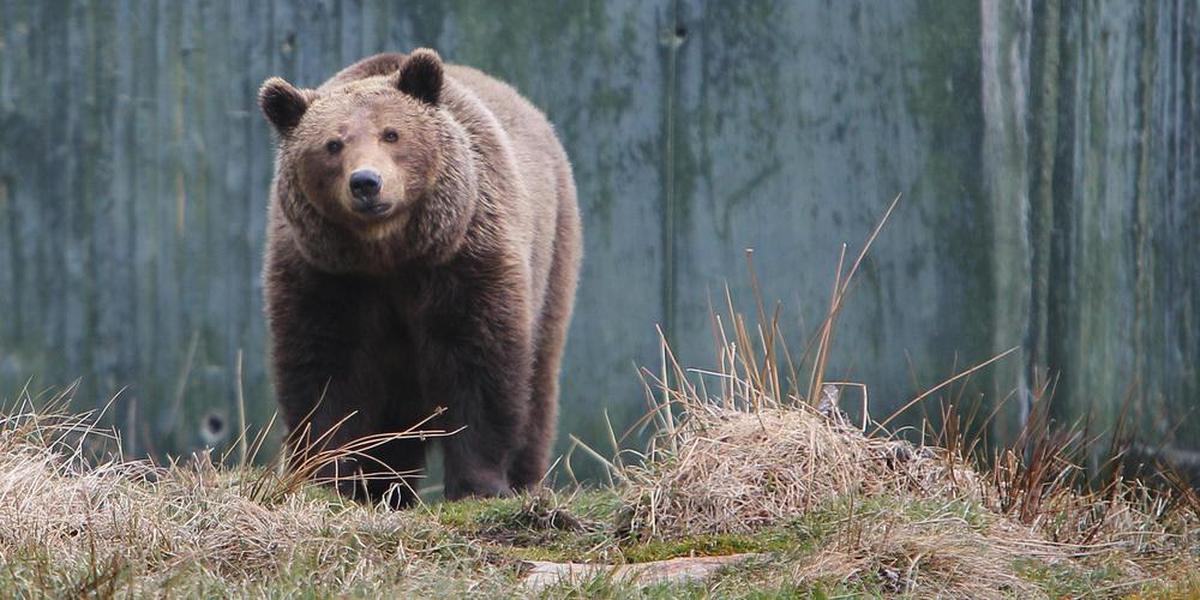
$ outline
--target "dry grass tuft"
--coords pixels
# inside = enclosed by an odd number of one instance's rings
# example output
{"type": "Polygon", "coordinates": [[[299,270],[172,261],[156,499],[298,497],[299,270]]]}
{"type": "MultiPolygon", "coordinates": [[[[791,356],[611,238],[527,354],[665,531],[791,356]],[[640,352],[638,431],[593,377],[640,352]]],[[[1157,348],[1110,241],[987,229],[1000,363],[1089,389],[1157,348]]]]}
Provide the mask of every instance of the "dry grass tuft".
{"type": "Polygon", "coordinates": [[[663,340],[663,373],[647,377],[656,404],[648,417],[655,431],[648,449],[631,462],[625,452],[608,463],[628,508],[630,538],[642,540],[678,540],[699,535],[747,534],[790,528],[825,514],[816,548],[787,567],[792,582],[829,582],[884,594],[990,598],[1072,594],[1098,586],[1106,597],[1177,579],[1196,566],[1200,551],[1200,514],[1194,493],[1179,485],[1174,495],[1113,473],[1102,484],[1090,483],[1080,465],[1089,451],[1081,436],[1050,428],[1044,420],[1032,419],[1020,440],[996,452],[990,464],[979,461],[979,443],[967,441],[952,409],[942,411],[949,428],[928,436],[937,445],[917,445],[890,435],[864,411],[861,423],[851,423],[838,406],[842,384],[821,383],[821,402],[810,402],[791,391],[784,394],[772,373],[787,372],[759,349],[772,347],[762,327],[745,327],[745,316],[732,312],[718,323],[717,339],[727,340],[719,356],[727,358],[718,372],[684,370],[663,340]],[[704,378],[719,378],[716,395],[708,393],[704,378]],[[719,328],[722,321],[738,324],[733,336],[719,328]],[[758,339],[748,338],[747,331],[759,331],[758,339]]]}
{"type": "Polygon", "coordinates": [[[215,467],[206,453],[167,467],[121,459],[115,435],[95,426],[95,415],[70,416],[53,408],[34,411],[28,402],[0,419],[0,587],[57,596],[108,596],[151,591],[158,595],[206,596],[259,595],[264,590],[286,594],[290,590],[334,594],[352,590],[369,596],[382,589],[419,591],[444,587],[458,569],[471,572],[472,585],[503,585],[503,575],[481,560],[481,548],[439,526],[426,510],[400,512],[342,502],[321,490],[292,489],[293,481],[253,469],[215,467]]]}
{"type": "Polygon", "coordinates": [[[758,323],[737,310],[728,287],[725,294],[725,314],[712,313],[717,365],[716,371],[684,370],[661,334],[662,366],[660,374],[645,373],[655,432],[647,454],[630,466],[618,459],[610,465],[625,482],[634,511],[633,526],[653,536],[750,531],[794,517],[829,499],[854,494],[916,494],[922,497],[956,497],[976,491],[978,476],[953,453],[868,434],[866,386],[825,380],[837,320],[860,265],[901,198],[894,199],[847,270],[844,245],[839,258],[830,305],[825,318],[802,353],[795,359],[779,328],[779,307],[768,318],[749,251],[747,257],[758,323]],[[843,387],[861,388],[863,420],[858,428],[851,425],[838,405],[843,387]],[[709,394],[708,382],[715,379],[716,394],[709,394]],[[799,370],[808,366],[806,379],[799,370]]]}
{"type": "Polygon", "coordinates": [[[660,454],[653,460],[624,469],[622,473],[634,511],[633,527],[660,536],[706,533],[744,533],[786,521],[832,499],[849,495],[916,494],[922,497],[956,497],[974,492],[978,477],[962,465],[950,469],[951,460],[929,447],[915,447],[906,441],[867,437],[843,422],[835,422],[805,404],[790,407],[762,407],[752,412],[693,403],[676,427],[670,455],[660,454]]]}

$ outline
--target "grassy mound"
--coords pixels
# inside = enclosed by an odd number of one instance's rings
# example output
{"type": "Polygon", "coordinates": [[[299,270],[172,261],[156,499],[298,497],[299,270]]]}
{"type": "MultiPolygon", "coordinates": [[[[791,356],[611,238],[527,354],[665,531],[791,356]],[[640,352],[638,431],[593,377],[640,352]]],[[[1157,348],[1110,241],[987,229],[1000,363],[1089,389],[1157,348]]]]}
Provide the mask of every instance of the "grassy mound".
{"type": "Polygon", "coordinates": [[[968,498],[978,486],[975,472],[927,447],[917,448],[907,442],[867,437],[840,421],[830,420],[804,404],[791,408],[769,408],[751,412],[708,406],[692,406],[687,421],[676,430],[669,454],[624,472],[634,516],[633,526],[656,535],[683,535],[695,533],[744,533],[784,521],[831,500],[852,495],[913,494],[924,497],[968,498]]]}
{"type": "Polygon", "coordinates": [[[1197,590],[1191,574],[1200,563],[1200,513],[1187,498],[1171,497],[1129,481],[1118,481],[1106,494],[1086,493],[1054,482],[1067,482],[1072,463],[1062,460],[1058,470],[1034,476],[1022,461],[1008,464],[1013,473],[980,473],[965,459],[943,448],[917,447],[906,441],[867,436],[840,417],[824,415],[805,405],[734,410],[693,403],[674,414],[675,423],[645,461],[617,469],[629,536],[657,547],[689,546],[699,539],[726,540],[719,552],[762,551],[775,558],[759,574],[747,573],[769,588],[783,581],[800,589],[947,597],[1056,597],[1062,595],[1121,596],[1138,591],[1197,590]],[[1038,504],[1037,513],[1019,510],[1027,500],[1038,504]]]}

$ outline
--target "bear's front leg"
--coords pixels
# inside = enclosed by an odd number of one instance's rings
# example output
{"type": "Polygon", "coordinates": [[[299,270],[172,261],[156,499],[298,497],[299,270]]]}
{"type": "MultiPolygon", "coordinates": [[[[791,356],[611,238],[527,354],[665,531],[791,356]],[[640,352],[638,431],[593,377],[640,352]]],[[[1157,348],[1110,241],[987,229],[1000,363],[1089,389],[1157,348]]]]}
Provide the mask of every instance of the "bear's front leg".
{"type": "Polygon", "coordinates": [[[503,496],[511,493],[507,474],[517,450],[521,447],[530,405],[530,388],[533,357],[531,336],[522,285],[502,280],[464,282],[459,280],[427,316],[422,354],[422,386],[431,402],[447,408],[445,423],[448,430],[463,429],[443,440],[445,460],[445,496],[451,500],[472,496],[503,496]]]}

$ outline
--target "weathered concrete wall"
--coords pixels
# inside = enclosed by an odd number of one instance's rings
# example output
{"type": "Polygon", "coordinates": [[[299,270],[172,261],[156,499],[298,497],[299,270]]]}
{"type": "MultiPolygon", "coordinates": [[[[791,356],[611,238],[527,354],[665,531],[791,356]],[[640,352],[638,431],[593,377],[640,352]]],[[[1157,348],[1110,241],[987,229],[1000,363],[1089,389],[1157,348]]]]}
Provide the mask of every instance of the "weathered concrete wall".
{"type": "Polygon", "coordinates": [[[80,405],[99,404],[127,385],[114,415],[140,450],[182,450],[199,444],[203,416],[233,417],[235,356],[242,350],[251,419],[263,423],[273,409],[266,377],[259,269],[272,150],[269,133],[253,102],[258,84],[270,74],[314,86],[338,68],[372,52],[433,45],[451,60],[478,66],[513,83],[552,117],[573,160],[585,217],[587,255],[564,377],[563,430],[600,440],[601,407],[624,423],[644,410],[634,366],[657,363],[656,323],[662,324],[687,362],[712,362],[708,305],[727,281],[746,298],[744,248],[752,247],[767,299],[783,299],[794,346],[802,344],[825,310],[840,243],[859,244],[897,192],[906,197],[866,264],[841,322],[831,373],[869,384],[877,415],[962,367],[1020,343],[1024,355],[975,380],[971,390],[995,399],[1031,382],[1034,368],[1062,371],[1057,394],[1062,417],[1116,412],[1126,394],[1135,393],[1147,432],[1166,433],[1197,396],[1200,213],[1197,209],[1197,1],[1030,3],[1026,0],[852,2],[639,0],[601,2],[165,1],[0,1],[0,388],[9,395],[33,374],[39,386],[84,377],[80,405]]]}
{"type": "Polygon", "coordinates": [[[1053,1],[1037,3],[984,0],[984,20],[995,25],[984,39],[987,182],[997,235],[995,283],[1007,309],[996,310],[997,330],[1023,328],[1025,381],[1034,382],[1033,373],[1056,373],[1055,413],[1061,420],[1090,419],[1097,429],[1110,428],[1128,400],[1135,426],[1153,441],[1196,446],[1200,429],[1192,410],[1200,396],[1197,362],[1200,357],[1200,269],[1196,262],[1200,241],[1200,172],[1196,163],[1200,93],[1197,82],[1200,4],[1190,1],[1073,3],[1053,1]]]}

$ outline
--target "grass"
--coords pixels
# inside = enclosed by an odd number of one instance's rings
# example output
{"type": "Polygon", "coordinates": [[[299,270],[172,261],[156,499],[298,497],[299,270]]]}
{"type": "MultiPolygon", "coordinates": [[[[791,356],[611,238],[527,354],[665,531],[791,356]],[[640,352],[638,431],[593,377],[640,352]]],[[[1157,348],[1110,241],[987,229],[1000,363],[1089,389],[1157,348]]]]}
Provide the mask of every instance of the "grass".
{"type": "MultiPolygon", "coordinates": [[[[404,512],[349,502],[308,480],[322,464],[382,441],[367,439],[348,449],[315,447],[314,458],[292,474],[279,469],[279,458],[253,467],[263,436],[240,438],[235,462],[201,454],[163,466],[123,458],[117,435],[96,426],[101,414],[69,414],[64,397],[37,408],[26,390],[0,420],[0,591],[21,597],[248,597],[252,598],[421,597],[673,598],[1010,597],[1200,597],[1200,497],[1168,471],[1156,486],[1124,476],[1117,459],[1098,475],[1077,467],[1092,450],[1091,441],[1046,419],[1047,384],[1023,433],[1007,447],[991,448],[968,432],[983,429],[952,402],[940,405],[941,428],[923,427],[916,443],[893,436],[885,426],[895,418],[871,419],[865,385],[826,380],[838,313],[877,228],[845,274],[839,261],[829,312],[808,346],[795,354],[782,342],[777,309],[769,314],[759,297],[750,317],[736,309],[728,293],[724,313],[712,316],[718,368],[704,371],[682,368],[663,339],[660,371],[644,373],[651,408],[642,424],[651,429],[647,448],[633,450],[611,434],[612,455],[581,446],[587,455],[604,464],[613,483],[599,488],[573,488],[511,498],[427,504],[404,512]],[[702,581],[644,582],[618,576],[617,566],[682,558],[745,555],[702,581]],[[613,566],[539,590],[525,585],[533,560],[613,566]],[[839,405],[843,389],[861,391],[863,417],[852,422],[839,405]]],[[[1000,356],[965,370],[906,404],[916,407],[1000,356]]]]}
{"type": "MultiPolygon", "coordinates": [[[[1044,517],[1028,524],[986,495],[922,471],[948,460],[938,451],[896,463],[896,448],[908,442],[874,438],[801,407],[784,409],[809,420],[799,431],[826,446],[855,443],[889,453],[892,463],[830,449],[824,459],[875,462],[856,471],[862,485],[815,487],[810,494],[795,495],[790,484],[748,478],[757,487],[760,520],[714,521],[711,508],[728,489],[715,487],[705,499],[689,498],[661,505],[657,529],[643,516],[654,484],[680,480],[679,472],[696,466],[682,455],[663,453],[619,472],[616,487],[540,493],[532,496],[433,504],[402,512],[347,502],[321,486],[299,486],[250,466],[217,467],[204,454],[163,467],[119,459],[114,436],[93,426],[93,416],[23,410],[0,419],[0,588],[24,596],[60,597],[229,596],[261,598],[355,596],[501,597],[534,594],[520,584],[531,560],[621,565],[692,556],[755,555],[702,582],[639,585],[602,574],[538,591],[542,597],[841,597],[847,595],[990,597],[1193,597],[1200,585],[1194,574],[1200,560],[1196,513],[1183,501],[1165,505],[1164,495],[1147,489],[1098,509],[1093,497],[1088,519],[1052,503],[1043,503],[1044,517]],[[1087,544],[1062,532],[1094,529],[1098,511],[1116,515],[1087,544]],[[779,501],[802,498],[795,511],[782,510],[779,501]],[[668,473],[673,477],[638,479],[636,474],[668,473]],[[880,471],[900,468],[901,479],[880,471]],[[925,485],[901,485],[911,477],[925,485]]],[[[676,424],[677,448],[686,454],[694,416],[680,411],[676,424]]],[[[994,480],[983,474],[965,478],[970,466],[956,463],[957,476],[983,490],[994,480]]],[[[769,452],[785,452],[796,437],[770,435],[769,452]]],[[[743,417],[771,428],[771,409],[761,408],[743,417]]]]}

